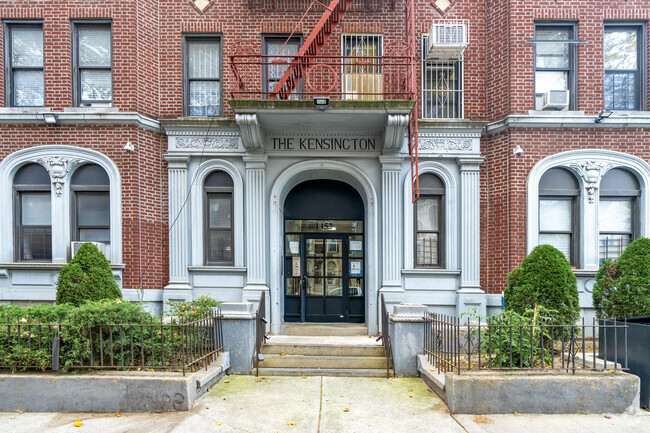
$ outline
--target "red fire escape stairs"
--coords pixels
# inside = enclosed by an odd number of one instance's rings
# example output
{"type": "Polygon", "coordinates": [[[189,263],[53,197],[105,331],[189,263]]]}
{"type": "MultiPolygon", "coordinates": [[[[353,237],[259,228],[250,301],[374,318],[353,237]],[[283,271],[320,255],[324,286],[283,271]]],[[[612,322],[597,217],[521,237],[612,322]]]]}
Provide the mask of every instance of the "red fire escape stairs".
{"type": "Polygon", "coordinates": [[[312,32],[306,40],[296,56],[289,65],[281,78],[276,84],[273,90],[269,95],[269,99],[288,99],[291,94],[300,82],[306,71],[309,66],[310,58],[317,55],[320,49],[326,42],[354,0],[332,0],[312,32]]]}

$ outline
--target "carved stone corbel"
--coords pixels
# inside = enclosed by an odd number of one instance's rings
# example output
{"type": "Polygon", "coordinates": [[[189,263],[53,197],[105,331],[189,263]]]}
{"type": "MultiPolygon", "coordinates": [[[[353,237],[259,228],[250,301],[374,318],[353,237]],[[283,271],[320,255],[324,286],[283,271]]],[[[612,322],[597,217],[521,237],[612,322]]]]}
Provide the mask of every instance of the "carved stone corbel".
{"type": "Polygon", "coordinates": [[[596,194],[600,181],[605,173],[611,168],[613,164],[594,160],[588,160],[590,161],[573,162],[568,165],[575,170],[583,178],[584,186],[587,191],[588,203],[594,203],[596,194]]]}
{"type": "Polygon", "coordinates": [[[65,182],[65,177],[70,170],[80,162],[80,160],[75,158],[70,158],[58,156],[53,156],[38,158],[37,162],[45,167],[49,174],[52,180],[52,184],[55,186],[56,196],[62,196],[62,189],[65,182]]]}
{"type": "Polygon", "coordinates": [[[263,146],[263,137],[260,123],[256,114],[235,114],[236,122],[240,129],[241,133],[242,144],[247,150],[254,149],[261,149],[263,146]]]}

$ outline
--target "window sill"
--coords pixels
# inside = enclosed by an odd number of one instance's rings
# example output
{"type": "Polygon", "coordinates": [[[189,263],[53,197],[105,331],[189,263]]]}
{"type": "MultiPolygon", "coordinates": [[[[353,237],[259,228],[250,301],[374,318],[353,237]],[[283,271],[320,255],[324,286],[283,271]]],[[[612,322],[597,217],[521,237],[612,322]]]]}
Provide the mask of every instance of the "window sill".
{"type": "Polygon", "coordinates": [[[242,274],[247,272],[247,267],[223,266],[189,266],[188,269],[191,272],[221,273],[228,273],[237,274],[241,273],[242,274]]]}
{"type": "Polygon", "coordinates": [[[579,269],[573,269],[573,273],[578,277],[591,277],[591,278],[595,277],[595,276],[598,271],[597,269],[593,270],[579,269]]]}
{"type": "MultiPolygon", "coordinates": [[[[62,266],[66,265],[67,263],[36,262],[10,262],[8,263],[0,263],[0,268],[5,269],[21,269],[44,270],[60,270],[62,266]]],[[[111,270],[122,270],[127,266],[123,264],[111,264],[111,270]]]]}
{"type": "Polygon", "coordinates": [[[96,106],[72,107],[64,107],[63,111],[66,113],[118,113],[119,109],[115,107],[111,107],[103,105],[96,106]]]}
{"type": "Polygon", "coordinates": [[[47,113],[51,112],[50,108],[46,107],[0,107],[0,114],[32,114],[47,113]]]}
{"type": "Polygon", "coordinates": [[[439,269],[415,268],[409,269],[402,269],[401,273],[404,275],[429,275],[436,276],[434,275],[445,276],[457,276],[461,274],[461,270],[439,269]]]}

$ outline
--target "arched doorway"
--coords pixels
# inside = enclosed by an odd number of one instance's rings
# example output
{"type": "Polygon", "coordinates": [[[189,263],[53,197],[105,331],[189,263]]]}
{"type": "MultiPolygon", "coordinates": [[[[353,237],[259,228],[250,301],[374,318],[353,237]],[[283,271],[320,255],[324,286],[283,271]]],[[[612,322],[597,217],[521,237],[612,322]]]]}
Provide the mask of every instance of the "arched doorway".
{"type": "Polygon", "coordinates": [[[312,179],[298,184],[288,193],[283,207],[284,223],[284,291],[285,311],[284,318],[286,322],[346,322],[365,323],[365,279],[364,202],[355,188],[342,181],[327,179],[312,179]]]}

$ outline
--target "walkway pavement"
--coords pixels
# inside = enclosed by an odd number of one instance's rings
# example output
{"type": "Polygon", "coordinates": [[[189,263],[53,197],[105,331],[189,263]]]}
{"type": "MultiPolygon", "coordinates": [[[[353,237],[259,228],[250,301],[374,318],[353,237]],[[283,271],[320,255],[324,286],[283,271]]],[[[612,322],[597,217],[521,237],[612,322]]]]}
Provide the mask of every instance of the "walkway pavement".
{"type": "Polygon", "coordinates": [[[136,432],[243,433],[285,432],[294,433],[371,433],[429,432],[444,433],[541,432],[548,433],[585,432],[612,433],[619,432],[650,433],[650,413],[646,412],[639,416],[569,415],[490,415],[486,416],[450,415],[445,404],[418,379],[382,379],[327,377],[276,377],[230,376],[197,401],[190,412],[139,414],[71,414],[0,413],[0,432],[98,432],[136,432]],[[74,428],[75,420],[80,420],[84,427],[74,428]]]}

